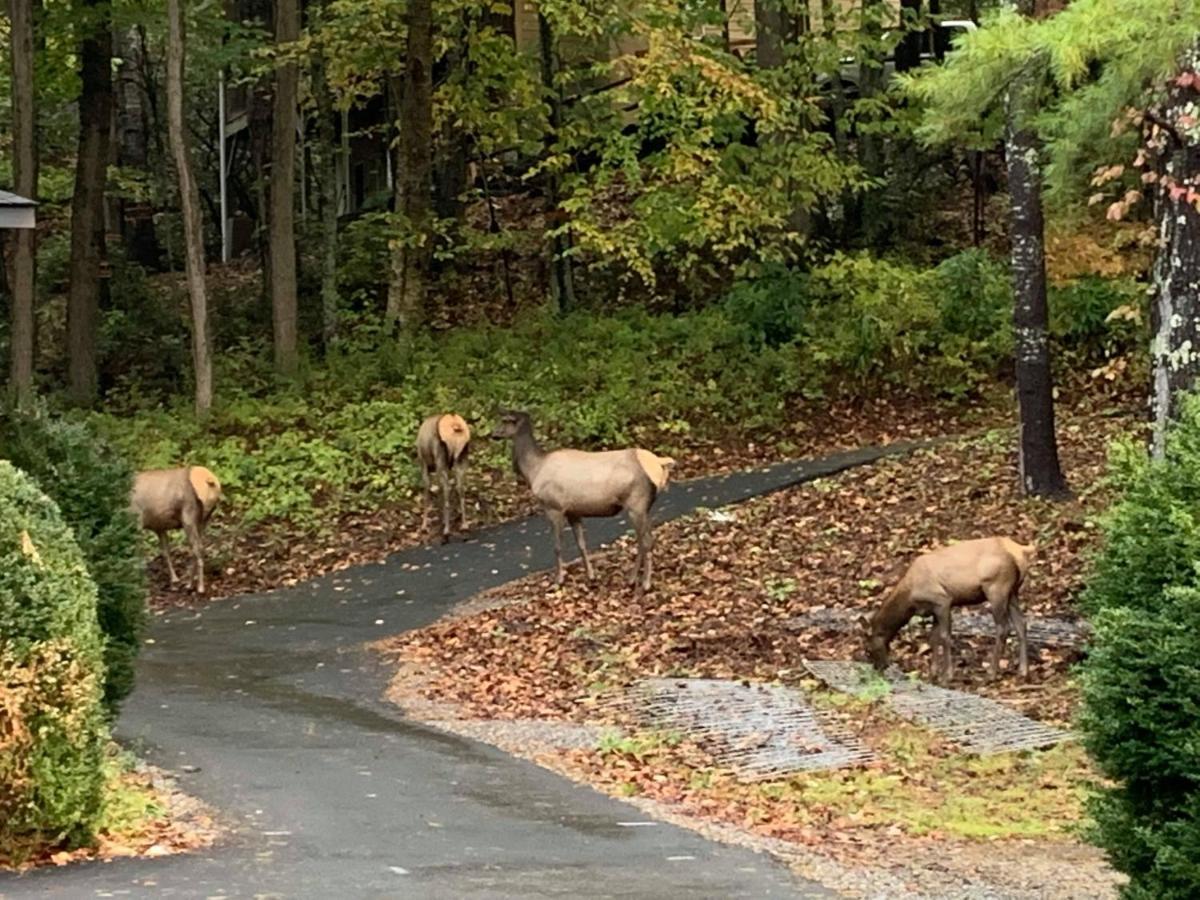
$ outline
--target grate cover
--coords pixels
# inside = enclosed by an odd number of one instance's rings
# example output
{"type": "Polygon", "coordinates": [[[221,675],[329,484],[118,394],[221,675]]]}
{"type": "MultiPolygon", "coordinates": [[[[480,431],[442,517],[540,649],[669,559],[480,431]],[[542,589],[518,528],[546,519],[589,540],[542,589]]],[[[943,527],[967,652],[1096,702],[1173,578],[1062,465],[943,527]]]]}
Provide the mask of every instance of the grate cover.
{"type": "Polygon", "coordinates": [[[722,766],[732,769],[743,782],[781,777],[794,772],[859,765],[875,758],[873,752],[837,723],[833,716],[812,708],[798,691],[779,686],[710,679],[646,679],[631,687],[628,698],[641,721],[653,727],[678,730],[702,744],[722,766]]]}
{"type": "MultiPolygon", "coordinates": [[[[1031,719],[993,700],[973,694],[934,686],[889,672],[885,677],[890,689],[881,699],[900,716],[937,731],[969,752],[983,754],[1046,747],[1071,738],[1071,733],[1031,719]]],[[[812,675],[839,691],[858,696],[874,691],[881,678],[868,663],[806,660],[804,665],[812,675]]]]}
{"type": "MultiPolygon", "coordinates": [[[[1027,620],[1027,637],[1031,645],[1066,647],[1074,647],[1082,645],[1090,635],[1090,629],[1086,622],[1074,622],[1064,619],[1041,618],[1027,620]]],[[[810,627],[817,627],[839,632],[857,631],[859,627],[857,619],[862,610],[824,607],[815,609],[787,620],[784,625],[794,632],[810,627]]],[[[991,638],[995,634],[994,621],[990,615],[971,612],[960,613],[955,612],[952,624],[954,633],[991,638]]],[[[1010,635],[1010,645],[1015,644],[1015,637],[1010,635]]]]}

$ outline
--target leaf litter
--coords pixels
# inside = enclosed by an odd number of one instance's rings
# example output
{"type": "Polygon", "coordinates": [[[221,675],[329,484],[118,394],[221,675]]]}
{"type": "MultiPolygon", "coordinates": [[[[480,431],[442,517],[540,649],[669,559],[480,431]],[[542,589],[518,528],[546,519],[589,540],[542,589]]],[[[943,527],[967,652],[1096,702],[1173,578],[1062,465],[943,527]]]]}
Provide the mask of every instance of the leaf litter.
{"type": "MultiPolygon", "coordinates": [[[[376,645],[402,665],[390,696],[420,717],[422,707],[437,706],[437,718],[564,720],[609,726],[624,738],[601,741],[597,748],[529,752],[541,764],[620,796],[637,798],[705,822],[722,823],[844,865],[901,871],[928,887],[949,871],[966,880],[981,870],[1010,896],[1111,896],[1118,878],[1096,853],[1074,841],[1087,784],[1096,777],[1081,749],[1071,744],[1042,753],[1002,754],[991,761],[963,754],[929,733],[893,718],[879,705],[822,693],[803,671],[803,659],[865,659],[858,633],[827,627],[796,628],[795,621],[819,608],[870,612],[916,553],[948,541],[1002,533],[1040,546],[1021,601],[1029,619],[1079,620],[1073,603],[1099,535],[1094,519],[1107,500],[1103,474],[1108,442],[1137,426],[1129,408],[1097,408],[1084,403],[1061,412],[1060,454],[1076,498],[1057,505],[1019,495],[1012,426],[1000,428],[763,497],[716,518],[704,511],[656,528],[656,587],[639,600],[623,582],[633,551],[627,537],[597,559],[597,581],[589,586],[576,564],[561,589],[540,573],[475,597],[458,615],[376,645]],[[879,759],[863,767],[747,785],[717,766],[706,747],[677,735],[666,741],[643,729],[612,700],[641,678],[722,678],[799,685],[837,708],[879,759]],[[1061,855],[1074,860],[1069,872],[1055,862],[1061,855]]],[[[1065,727],[1073,715],[1078,693],[1069,671],[1082,650],[1069,644],[1031,647],[1031,676],[1027,684],[1009,673],[991,683],[984,672],[990,637],[956,634],[957,688],[992,697],[1036,719],[1065,727]]],[[[929,659],[928,626],[914,622],[897,637],[894,656],[902,668],[925,676],[929,659]]]]}

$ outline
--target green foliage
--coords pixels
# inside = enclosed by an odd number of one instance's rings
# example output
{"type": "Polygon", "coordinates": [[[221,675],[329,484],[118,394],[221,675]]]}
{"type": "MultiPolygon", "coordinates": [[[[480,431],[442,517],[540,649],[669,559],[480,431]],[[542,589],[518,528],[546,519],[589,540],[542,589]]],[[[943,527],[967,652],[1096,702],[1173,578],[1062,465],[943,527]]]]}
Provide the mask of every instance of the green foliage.
{"type": "Polygon", "coordinates": [[[1050,289],[1050,333],[1065,362],[1074,369],[1097,366],[1112,358],[1138,351],[1148,345],[1148,337],[1144,309],[1146,297],[1145,287],[1127,279],[1111,279],[1089,276],[1050,289]]]}
{"type": "Polygon", "coordinates": [[[54,503],[39,491],[34,481],[7,462],[0,461],[0,709],[3,713],[0,750],[0,858],[18,859],[42,847],[79,845],[90,840],[101,810],[103,781],[102,761],[107,735],[101,702],[103,677],[102,640],[96,616],[96,589],[88,574],[84,557],[54,503]]]}
{"type": "Polygon", "coordinates": [[[133,472],[126,461],[84,425],[55,418],[42,411],[23,413],[10,410],[0,412],[0,456],[22,469],[55,501],[84,555],[98,594],[98,619],[105,638],[104,657],[106,670],[104,701],[111,714],[133,688],[134,665],[146,616],[146,591],[140,533],[128,507],[133,472]]]}
{"type": "Polygon", "coordinates": [[[1200,561],[1200,399],[1190,396],[1183,404],[1180,419],[1169,433],[1165,459],[1150,460],[1142,447],[1129,442],[1113,448],[1111,478],[1121,497],[1103,518],[1105,541],[1081,601],[1090,614],[1095,631],[1082,676],[1084,709],[1081,722],[1087,747],[1112,786],[1099,790],[1091,803],[1096,824],[1092,836],[1131,881],[1122,893],[1129,898],[1190,898],[1200,893],[1200,743],[1196,742],[1200,707],[1200,561]]]}
{"type": "MultiPolygon", "coordinates": [[[[418,487],[418,473],[410,462],[417,423],[433,409],[454,409],[482,428],[497,404],[530,408],[549,444],[595,447],[639,443],[665,450],[726,438],[732,421],[742,433],[778,428],[797,399],[851,391],[860,394],[890,385],[950,397],[965,397],[1011,364],[1009,281],[1005,267],[974,251],[928,270],[862,256],[838,256],[806,273],[777,266],[736,284],[721,304],[679,315],[653,315],[635,306],[607,316],[581,311],[562,318],[539,312],[521,316],[509,327],[463,327],[398,343],[371,316],[348,315],[343,338],[319,366],[311,365],[297,382],[281,386],[273,377],[269,355],[256,344],[241,344],[218,356],[217,380],[228,387],[210,419],[201,426],[183,406],[166,408],[131,384],[124,397],[110,396],[110,412],[93,418],[103,433],[142,468],[192,462],[214,468],[228,489],[226,521],[248,526],[279,520],[304,529],[328,528],[342,515],[409,501],[418,487]]],[[[1077,343],[1086,356],[1117,345],[1107,311],[1130,298],[1133,288],[1086,281],[1056,296],[1056,335],[1068,351],[1077,343]]],[[[481,440],[476,458],[503,468],[503,448],[481,440]]]]}
{"type": "Polygon", "coordinates": [[[985,147],[998,137],[1004,97],[1008,86],[1021,74],[1033,71],[1043,84],[1042,111],[1034,123],[1046,140],[1048,153],[1046,172],[1052,198],[1062,201],[1078,199],[1093,190],[1090,180],[1098,166],[1131,160],[1135,139],[1128,128],[1113,127],[1128,111],[1149,107],[1168,76],[1178,70],[1183,53],[1191,48],[1200,29],[1200,5],[1191,0],[1074,0],[1065,10],[1043,20],[1029,20],[1008,9],[988,19],[986,26],[967,36],[945,67],[927,68],[903,80],[910,94],[925,103],[926,112],[921,134],[931,142],[959,141],[985,147]]]}
{"type": "Polygon", "coordinates": [[[1011,354],[1011,295],[1006,268],[979,251],[970,251],[945,261],[935,270],[924,270],[863,255],[835,255],[828,263],[803,274],[784,268],[768,269],[762,277],[737,283],[724,300],[730,316],[749,330],[754,339],[771,348],[794,343],[807,359],[815,383],[824,385],[820,372],[861,391],[883,382],[925,387],[946,395],[963,396],[1005,365],[1011,354]]]}

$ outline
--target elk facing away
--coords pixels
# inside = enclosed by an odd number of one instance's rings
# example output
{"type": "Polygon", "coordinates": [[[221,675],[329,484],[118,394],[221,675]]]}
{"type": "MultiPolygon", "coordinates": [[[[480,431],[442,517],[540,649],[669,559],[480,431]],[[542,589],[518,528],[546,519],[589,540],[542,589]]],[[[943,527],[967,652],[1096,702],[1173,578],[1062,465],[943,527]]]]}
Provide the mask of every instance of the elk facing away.
{"type": "Polygon", "coordinates": [[[427,529],[433,504],[431,475],[436,474],[439,480],[442,494],[443,520],[442,542],[447,542],[451,528],[451,494],[450,476],[452,472],[460,508],[460,527],[465,530],[468,526],[462,484],[470,443],[470,428],[462,417],[454,414],[445,414],[427,417],[420,426],[416,442],[416,450],[421,470],[426,502],[422,528],[427,529]]]}
{"type": "Polygon", "coordinates": [[[875,668],[881,671],[888,666],[890,644],[895,635],[917,614],[933,615],[935,622],[932,644],[934,649],[935,677],[938,648],[941,652],[941,680],[951,680],[954,669],[951,640],[951,611],[953,607],[987,603],[995,620],[996,636],[991,661],[992,677],[998,677],[1000,662],[1007,643],[1010,627],[1016,631],[1019,653],[1019,670],[1022,677],[1028,677],[1028,656],[1025,618],[1019,606],[1018,594],[1027,574],[1034,545],[1025,546],[1003,536],[965,541],[925,553],[916,559],[870,619],[863,617],[868,653],[875,668]]]}
{"type": "Polygon", "coordinates": [[[594,579],[594,571],[587,551],[582,519],[589,517],[609,517],[625,509],[635,529],[637,540],[637,558],[630,580],[644,591],[651,586],[653,538],[649,513],[661,485],[665,487],[673,460],[633,449],[599,452],[564,449],[547,452],[539,446],[534,436],[530,417],[524,412],[507,412],[502,415],[492,438],[513,440],[513,465],[541,505],[553,528],[556,559],[556,584],[563,584],[562,534],[564,524],[570,523],[589,580],[594,579]]]}
{"type": "Polygon", "coordinates": [[[138,518],[140,526],[157,534],[172,586],[178,581],[171,559],[167,532],[182,528],[187,536],[195,561],[197,593],[205,593],[203,546],[204,530],[222,495],[220,482],[209,469],[198,466],[146,471],[136,474],[131,496],[131,508],[138,518]]]}

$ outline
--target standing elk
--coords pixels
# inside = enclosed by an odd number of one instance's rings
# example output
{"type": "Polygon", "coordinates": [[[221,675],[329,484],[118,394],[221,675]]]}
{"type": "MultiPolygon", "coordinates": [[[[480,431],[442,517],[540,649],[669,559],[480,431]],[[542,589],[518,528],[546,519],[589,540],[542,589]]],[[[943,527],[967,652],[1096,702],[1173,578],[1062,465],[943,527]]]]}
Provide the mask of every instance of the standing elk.
{"type": "Polygon", "coordinates": [[[443,521],[442,542],[448,541],[451,529],[451,488],[450,477],[452,472],[460,506],[460,527],[465,531],[468,527],[463,490],[463,478],[470,446],[471,432],[465,420],[455,413],[429,416],[421,423],[416,440],[416,451],[421,470],[425,496],[425,504],[422,528],[427,530],[433,506],[432,475],[436,473],[442,492],[443,521]]]}
{"type": "Polygon", "coordinates": [[[954,666],[951,639],[951,612],[954,607],[988,604],[995,621],[996,635],[991,661],[991,677],[997,677],[1011,627],[1016,631],[1019,654],[1019,670],[1022,678],[1028,678],[1028,655],[1025,617],[1020,609],[1018,595],[1029,569],[1029,561],[1035,549],[1033,545],[1023,545],[1003,536],[964,541],[925,553],[913,561],[900,581],[888,594],[874,616],[862,618],[869,657],[877,670],[882,671],[889,665],[889,647],[894,636],[917,614],[933,615],[935,622],[932,642],[935,653],[934,666],[940,646],[941,666],[940,681],[953,679],[954,666]]]}
{"type": "Polygon", "coordinates": [[[131,497],[131,508],[138,518],[141,527],[157,534],[172,586],[178,581],[171,558],[167,532],[182,528],[187,536],[195,561],[197,593],[205,594],[203,542],[204,530],[222,496],[221,485],[215,475],[205,467],[191,466],[178,468],[143,471],[135,476],[131,497]]]}
{"type": "Polygon", "coordinates": [[[653,537],[649,513],[660,488],[666,486],[669,471],[675,462],[637,449],[591,452],[569,449],[546,451],[540,447],[534,435],[530,416],[523,412],[504,412],[491,436],[496,439],[511,439],[514,468],[540,503],[553,528],[556,560],[556,585],[562,585],[565,575],[562,553],[562,535],[564,524],[570,524],[583,561],[588,581],[596,577],[587,550],[582,518],[613,516],[623,510],[627,512],[636,532],[637,557],[630,581],[643,592],[651,587],[653,537]]]}

